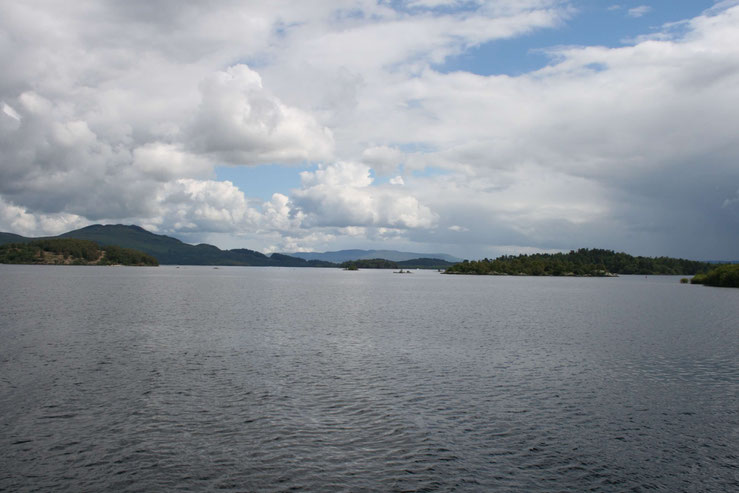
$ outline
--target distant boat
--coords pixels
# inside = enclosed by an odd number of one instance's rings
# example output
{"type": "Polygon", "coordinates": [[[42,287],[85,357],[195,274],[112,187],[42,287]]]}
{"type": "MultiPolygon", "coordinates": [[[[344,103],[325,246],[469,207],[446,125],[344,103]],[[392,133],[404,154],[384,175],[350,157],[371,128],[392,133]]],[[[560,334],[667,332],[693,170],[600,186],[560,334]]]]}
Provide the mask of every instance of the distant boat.
{"type": "Polygon", "coordinates": [[[400,271],[395,271],[392,273],[401,274],[411,274],[413,273],[409,270],[404,271],[402,268],[400,271]]]}

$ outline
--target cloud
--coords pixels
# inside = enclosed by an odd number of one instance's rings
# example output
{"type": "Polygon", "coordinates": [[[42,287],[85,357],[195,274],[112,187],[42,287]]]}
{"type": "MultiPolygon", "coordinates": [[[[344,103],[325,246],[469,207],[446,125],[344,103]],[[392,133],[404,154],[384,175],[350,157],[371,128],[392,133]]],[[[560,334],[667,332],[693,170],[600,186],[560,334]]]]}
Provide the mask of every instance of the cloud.
{"type": "Polygon", "coordinates": [[[739,204],[739,191],[738,189],[736,193],[733,197],[727,198],[725,199],[722,204],[722,208],[728,208],[734,206],[734,204],[739,204]]]}
{"type": "Polygon", "coordinates": [[[305,224],[309,226],[321,226],[344,227],[349,226],[399,228],[431,228],[436,223],[437,217],[429,208],[421,204],[417,198],[396,188],[373,186],[369,167],[360,164],[341,162],[334,165],[320,167],[317,171],[301,173],[302,183],[301,189],[293,192],[292,197],[296,207],[305,215],[305,224]]]}
{"type": "MultiPolygon", "coordinates": [[[[239,222],[220,213],[219,203],[208,209],[200,202],[218,200],[217,196],[192,187],[208,181],[216,164],[294,163],[332,160],[337,130],[340,134],[343,154],[356,147],[354,129],[339,124],[353,119],[368,99],[362,97],[365,88],[385,84],[384,73],[394,62],[439,60],[463,46],[555,24],[562,17],[552,2],[534,2],[517,8],[514,2],[496,13],[476,4],[480,19],[473,11],[417,17],[375,2],[323,2],[251,4],[225,2],[216,6],[104,2],[96,6],[24,3],[0,6],[4,36],[0,48],[0,61],[7,69],[0,78],[0,131],[0,193],[11,206],[38,217],[65,213],[91,221],[128,219],[175,231],[175,224],[186,228],[223,229],[223,224],[239,222]],[[268,81],[242,60],[253,60],[269,74],[268,81]],[[193,201],[193,207],[174,206],[173,196],[193,201]]],[[[400,220],[388,204],[388,211],[376,214],[380,223],[428,224],[412,215],[400,220]]],[[[394,167],[380,162],[387,154],[373,164],[379,173],[394,167]]],[[[299,212],[291,211],[291,229],[301,222],[299,212]]],[[[274,204],[263,206],[270,211],[280,209],[274,204]]],[[[378,99],[378,110],[389,101],[378,99]]],[[[258,227],[270,229],[263,218],[258,227]]]]}
{"type": "Polygon", "coordinates": [[[261,77],[245,65],[235,65],[206,78],[200,85],[201,102],[196,114],[194,123],[188,134],[188,141],[194,150],[233,164],[289,163],[327,159],[332,155],[333,139],[331,131],[319,125],[313,117],[299,109],[287,106],[263,88],[261,77]]]}
{"type": "Polygon", "coordinates": [[[261,224],[261,229],[269,231],[278,231],[290,236],[306,236],[310,233],[301,229],[305,214],[300,210],[296,210],[289,197],[283,194],[276,193],[272,195],[271,200],[265,202],[262,206],[263,214],[261,224]]]}
{"type": "Polygon", "coordinates": [[[653,10],[651,6],[643,5],[628,9],[627,13],[629,17],[637,18],[641,17],[653,10]]]}
{"type": "Polygon", "coordinates": [[[127,165],[130,161],[130,149],[112,145],[93,131],[85,120],[80,117],[74,105],[55,103],[32,91],[18,95],[16,107],[21,118],[19,127],[0,135],[0,145],[4,151],[0,154],[0,194],[30,211],[47,214],[61,212],[76,214],[92,219],[120,215],[134,215],[144,212],[147,187],[127,188],[123,186],[129,178],[127,165]]]}
{"type": "MultiPolygon", "coordinates": [[[[648,40],[622,48],[580,47],[558,50],[553,64],[537,72],[516,77],[426,73],[406,86],[409,96],[423,103],[405,134],[416,140],[414,129],[423,129],[428,144],[437,148],[412,158],[459,173],[452,185],[448,179],[427,180],[422,187],[430,192],[417,197],[444,218],[459,224],[459,214],[472,219],[474,213],[483,209],[487,231],[497,231],[496,235],[478,235],[480,245],[510,242],[546,245],[565,237],[570,244],[596,244],[653,253],[668,252],[677,255],[696,255],[700,251],[728,249],[729,241],[714,239],[735,237],[736,221],[717,210],[739,178],[739,171],[734,164],[739,152],[731,131],[739,122],[739,116],[726,102],[739,100],[739,59],[737,29],[739,9],[734,8],[691,20],[688,32],[676,40],[648,40]],[[520,204],[520,212],[490,209],[491,204],[520,204]],[[545,177],[553,185],[545,190],[548,201],[543,203],[538,177],[545,177]],[[684,237],[684,226],[702,233],[684,237]],[[459,204],[441,203],[444,195],[452,197],[459,204]],[[470,189],[466,182],[485,184],[470,189]],[[516,228],[500,229],[507,224],[516,224],[516,228]]],[[[388,139],[397,140],[401,130],[390,121],[388,139]]],[[[469,228],[480,230],[470,219],[469,228]]],[[[383,141],[379,135],[370,136],[375,141],[383,141]]]]}
{"type": "Polygon", "coordinates": [[[260,216],[259,212],[249,207],[246,198],[242,192],[229,181],[222,182],[210,180],[179,179],[167,183],[158,191],[157,202],[159,206],[158,222],[164,225],[165,230],[190,232],[195,231],[222,232],[242,230],[258,221],[260,216]]]}
{"type": "Polygon", "coordinates": [[[93,220],[131,218],[148,218],[156,213],[157,205],[155,197],[160,183],[179,178],[209,176],[212,172],[212,164],[204,158],[186,152],[181,145],[164,143],[156,141],[137,146],[132,142],[126,144],[94,130],[79,103],[56,103],[32,91],[26,91],[18,97],[19,126],[3,133],[0,140],[4,152],[0,158],[0,195],[31,212],[43,214],[69,213],[93,220]]]}
{"type": "Polygon", "coordinates": [[[2,106],[2,110],[5,115],[19,122],[21,118],[19,114],[10,106],[6,103],[3,102],[2,106]]]}
{"type": "Polygon", "coordinates": [[[132,167],[142,175],[160,182],[164,182],[183,177],[202,177],[212,174],[212,163],[201,156],[189,153],[183,150],[181,146],[159,142],[151,142],[134,149],[132,167]]]}
{"type": "Polygon", "coordinates": [[[62,226],[97,221],[138,222],[172,234],[245,243],[254,248],[303,248],[337,242],[437,245],[461,256],[515,246],[546,249],[597,245],[636,253],[715,257],[735,256],[739,237],[735,203],[739,149],[733,130],[739,126],[739,35],[739,6],[721,3],[704,14],[619,47],[571,46],[551,49],[549,66],[517,76],[440,71],[444,61],[455,55],[473,55],[475,47],[562,25],[576,13],[566,1],[540,0],[487,2],[421,1],[406,4],[341,0],[334,2],[226,2],[199,4],[129,2],[67,3],[6,2],[0,5],[0,63],[9,69],[0,74],[0,204],[3,229],[51,232],[62,226]],[[297,190],[277,189],[268,201],[249,198],[234,183],[214,180],[214,166],[263,165],[312,163],[297,190]]]}
{"type": "Polygon", "coordinates": [[[361,159],[363,163],[369,166],[381,175],[386,175],[395,172],[397,168],[404,160],[404,153],[395,148],[387,146],[374,146],[364,150],[361,159]]]}
{"type": "Polygon", "coordinates": [[[8,203],[0,195],[0,231],[10,231],[25,236],[33,237],[47,235],[56,235],[74,229],[86,226],[90,223],[85,218],[76,215],[63,213],[57,214],[31,214],[25,208],[8,203]]]}

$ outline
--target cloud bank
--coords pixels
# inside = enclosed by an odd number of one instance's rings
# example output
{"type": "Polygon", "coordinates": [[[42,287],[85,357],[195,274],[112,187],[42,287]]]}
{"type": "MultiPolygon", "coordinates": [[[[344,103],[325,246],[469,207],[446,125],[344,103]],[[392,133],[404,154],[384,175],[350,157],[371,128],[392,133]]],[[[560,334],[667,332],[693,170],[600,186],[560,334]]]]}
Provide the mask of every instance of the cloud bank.
{"type": "MultiPolygon", "coordinates": [[[[136,222],[159,232],[264,250],[303,250],[376,245],[446,251],[464,257],[481,257],[514,250],[608,247],[646,255],[672,255],[699,258],[739,258],[739,141],[734,137],[739,118],[739,6],[725,2],[696,17],[616,47],[580,46],[551,47],[546,67],[516,76],[441,71],[440,63],[484,45],[564,26],[579,12],[567,1],[543,0],[483,2],[417,1],[398,4],[384,1],[348,0],[337,2],[221,2],[216,5],[138,2],[10,2],[0,5],[0,109],[0,229],[29,235],[52,234],[94,222],[136,222]],[[261,200],[247,196],[235,183],[216,179],[217,166],[267,168],[274,164],[295,166],[301,185],[261,200]]],[[[634,18],[651,12],[638,6],[627,13],[634,18]]]]}

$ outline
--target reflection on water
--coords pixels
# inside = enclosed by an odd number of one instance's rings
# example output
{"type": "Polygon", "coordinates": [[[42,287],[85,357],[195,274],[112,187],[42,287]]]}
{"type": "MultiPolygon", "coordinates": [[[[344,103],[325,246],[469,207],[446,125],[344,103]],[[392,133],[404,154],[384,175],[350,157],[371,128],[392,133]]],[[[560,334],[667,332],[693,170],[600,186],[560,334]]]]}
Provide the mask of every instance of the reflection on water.
{"type": "Polygon", "coordinates": [[[433,271],[395,277],[388,271],[349,272],[321,269],[159,267],[155,269],[0,265],[0,490],[224,490],[539,491],[734,491],[738,488],[739,419],[737,402],[739,291],[680,285],[677,278],[630,277],[596,279],[442,276],[433,271]]]}

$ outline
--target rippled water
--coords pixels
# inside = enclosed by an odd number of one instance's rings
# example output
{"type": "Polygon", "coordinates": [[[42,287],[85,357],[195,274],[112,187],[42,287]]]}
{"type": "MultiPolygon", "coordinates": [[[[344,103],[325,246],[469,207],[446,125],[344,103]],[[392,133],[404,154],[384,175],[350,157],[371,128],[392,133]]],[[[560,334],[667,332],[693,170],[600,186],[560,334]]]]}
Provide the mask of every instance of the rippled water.
{"type": "Polygon", "coordinates": [[[432,271],[399,276],[386,271],[350,272],[322,269],[168,267],[146,268],[0,266],[0,490],[135,491],[187,490],[300,491],[737,491],[739,487],[739,290],[680,285],[675,278],[624,277],[611,279],[441,276],[432,271]]]}

